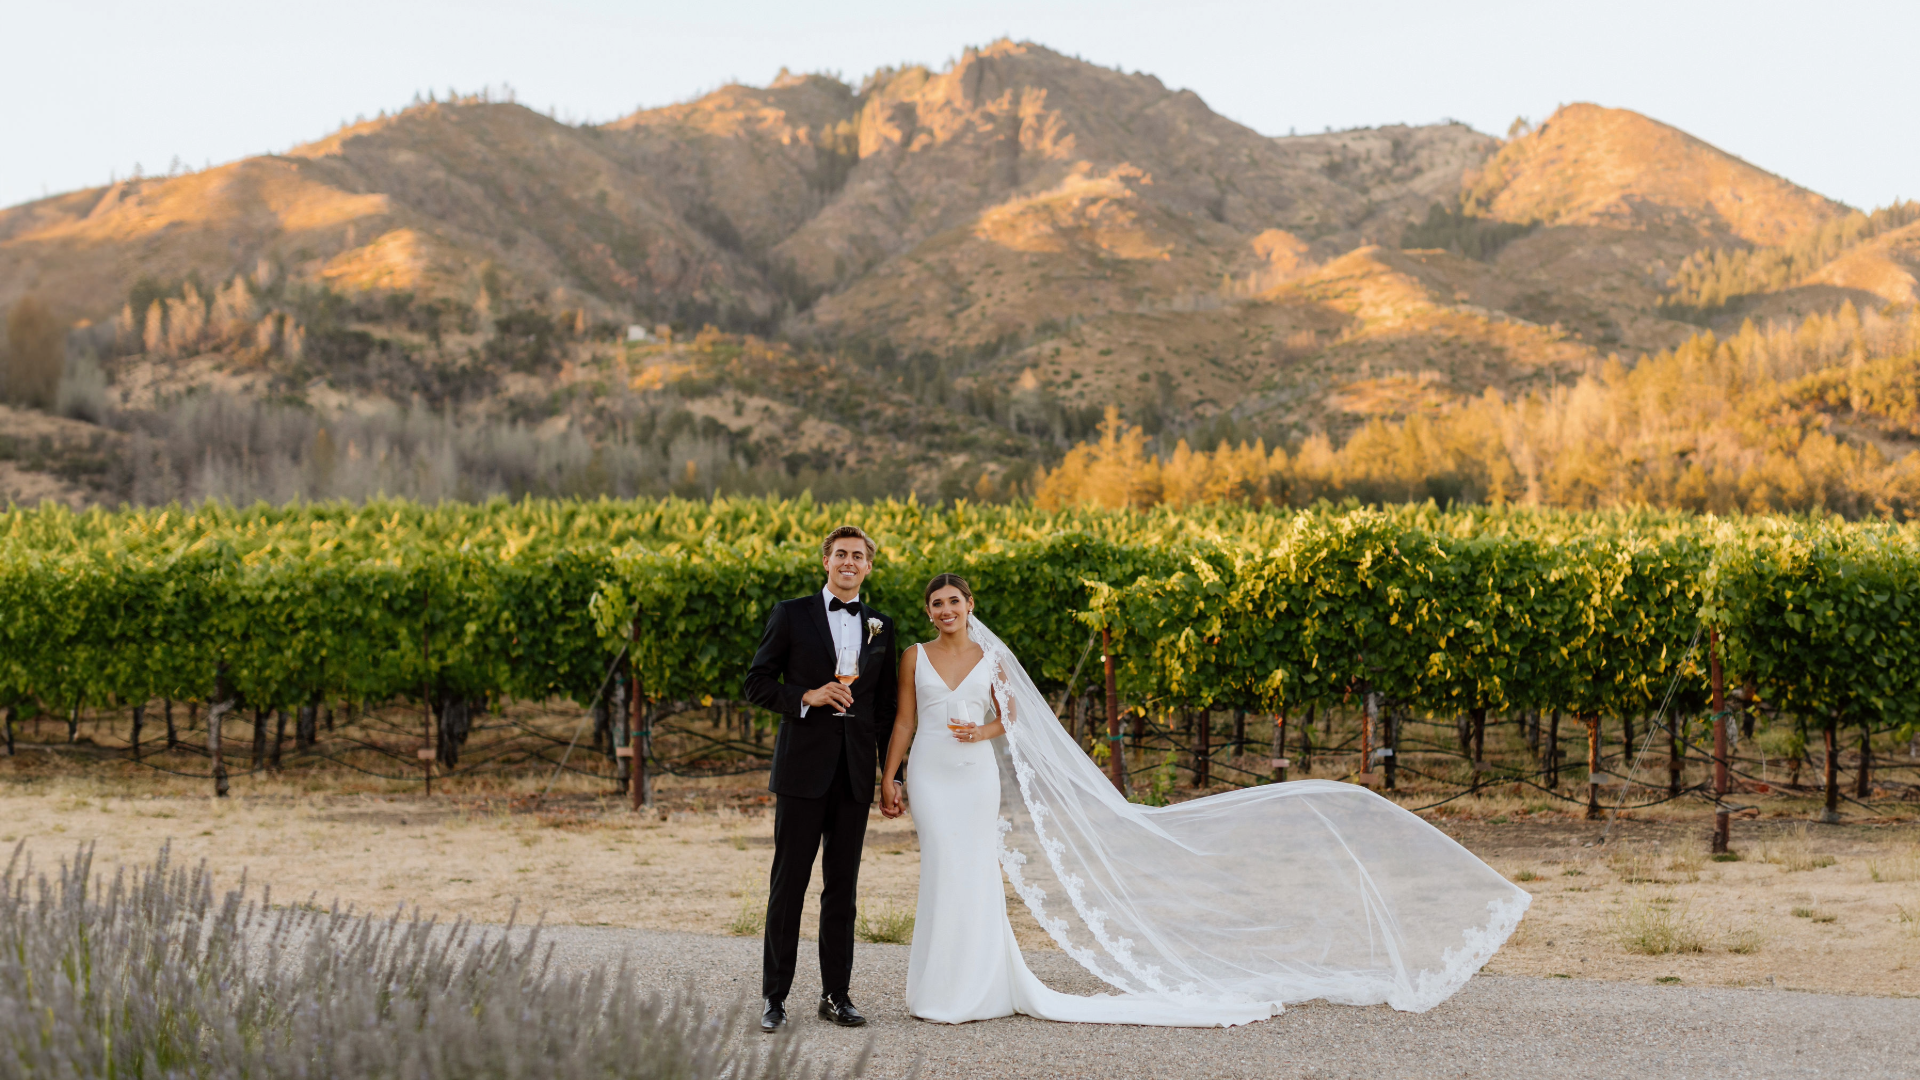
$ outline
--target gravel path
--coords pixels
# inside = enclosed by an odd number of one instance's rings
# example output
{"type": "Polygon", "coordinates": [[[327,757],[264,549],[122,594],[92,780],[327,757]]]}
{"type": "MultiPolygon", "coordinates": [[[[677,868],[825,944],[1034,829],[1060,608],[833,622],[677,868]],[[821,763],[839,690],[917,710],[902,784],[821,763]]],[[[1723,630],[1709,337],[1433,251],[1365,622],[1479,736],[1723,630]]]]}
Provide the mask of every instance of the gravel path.
{"type": "MultiPolygon", "coordinates": [[[[802,942],[792,1024],[814,1059],[848,1061],[872,1040],[871,1077],[900,1077],[920,1058],[923,1076],[986,1080],[1003,1077],[1334,1078],[1502,1077],[1519,1074],[1565,1077],[1920,1077],[1920,1000],[1836,996],[1754,989],[1702,989],[1582,980],[1482,976],[1427,1015],[1308,1003],[1265,1023],[1230,1030],[1160,1029],[1046,1023],[1019,1017],[949,1027],[915,1020],[904,1012],[907,947],[859,944],[851,996],[872,1021],[866,1029],[840,1030],[811,1015],[819,978],[811,942],[802,942]]],[[[760,940],[567,925],[542,931],[563,966],[616,963],[626,954],[643,981],[669,988],[691,982],[719,1003],[758,992],[760,940]]],[[[1104,987],[1059,953],[1028,953],[1027,962],[1044,981],[1065,992],[1093,993],[1104,987]]]]}

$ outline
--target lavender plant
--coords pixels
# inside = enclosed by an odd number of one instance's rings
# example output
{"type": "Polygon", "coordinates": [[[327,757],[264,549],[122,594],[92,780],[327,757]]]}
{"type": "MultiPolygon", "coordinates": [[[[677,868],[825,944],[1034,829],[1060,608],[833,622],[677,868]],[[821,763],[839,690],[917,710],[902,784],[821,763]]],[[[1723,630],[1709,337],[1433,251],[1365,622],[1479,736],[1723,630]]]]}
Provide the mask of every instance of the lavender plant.
{"type": "MultiPolygon", "coordinates": [[[[89,848],[51,874],[35,874],[17,846],[0,883],[0,1076],[182,1078],[457,1078],[495,1077],[777,1080],[788,1076],[836,1076],[830,1067],[807,1064],[795,1039],[747,1037],[741,1010],[713,1013],[692,993],[636,995],[624,966],[577,973],[555,969],[537,934],[488,933],[418,918],[375,920],[336,909],[272,905],[264,893],[250,900],[243,887],[216,896],[208,869],[178,867],[164,848],[152,863],[96,878],[89,848]]],[[[847,1074],[863,1072],[864,1053],[847,1074]]]]}

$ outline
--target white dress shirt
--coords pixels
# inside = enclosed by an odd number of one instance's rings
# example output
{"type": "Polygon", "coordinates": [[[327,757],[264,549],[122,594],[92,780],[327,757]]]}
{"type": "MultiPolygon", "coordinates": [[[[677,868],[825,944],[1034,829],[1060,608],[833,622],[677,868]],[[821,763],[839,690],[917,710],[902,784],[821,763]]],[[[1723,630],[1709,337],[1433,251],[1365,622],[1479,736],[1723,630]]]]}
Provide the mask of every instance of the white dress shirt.
{"type": "MultiPolygon", "coordinates": [[[[862,620],[844,609],[834,611],[828,606],[827,619],[836,652],[836,664],[839,650],[849,647],[859,647],[862,643],[862,620]]],[[[831,604],[836,598],[829,588],[823,586],[821,593],[823,606],[831,604]]],[[[810,706],[803,704],[800,716],[805,717],[810,706]]],[[[856,596],[854,603],[860,602],[856,596]]]]}

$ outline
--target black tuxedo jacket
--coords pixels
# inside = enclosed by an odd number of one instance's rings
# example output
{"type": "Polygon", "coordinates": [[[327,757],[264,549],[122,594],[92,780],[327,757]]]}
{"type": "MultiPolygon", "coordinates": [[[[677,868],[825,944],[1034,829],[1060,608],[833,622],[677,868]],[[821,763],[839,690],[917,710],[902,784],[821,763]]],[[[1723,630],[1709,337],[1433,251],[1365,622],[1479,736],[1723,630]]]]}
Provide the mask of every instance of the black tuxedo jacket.
{"type": "Polygon", "coordinates": [[[775,794],[807,798],[825,797],[837,769],[836,755],[844,755],[855,798],[871,804],[883,741],[890,736],[897,706],[897,662],[894,621],[864,603],[860,617],[863,648],[860,677],[851,685],[855,699],[849,719],[835,716],[833,706],[811,707],[801,717],[802,695],[834,680],[835,653],[824,600],[819,592],[779,603],[772,611],[744,683],[744,695],[751,703],[782,715],[775,746],[769,788],[775,794]],[[870,618],[880,618],[883,627],[870,635],[866,627],[870,618]]]}

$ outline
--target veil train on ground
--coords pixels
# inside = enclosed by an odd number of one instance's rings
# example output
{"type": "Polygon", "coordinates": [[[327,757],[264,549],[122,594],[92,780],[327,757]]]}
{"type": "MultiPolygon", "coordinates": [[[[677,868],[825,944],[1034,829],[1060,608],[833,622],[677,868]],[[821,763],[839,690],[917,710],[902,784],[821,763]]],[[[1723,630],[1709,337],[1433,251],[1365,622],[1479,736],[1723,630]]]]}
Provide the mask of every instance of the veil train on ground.
{"type": "Polygon", "coordinates": [[[970,635],[999,663],[994,690],[1015,712],[995,757],[1002,771],[1001,864],[1019,896],[1054,941],[1086,969],[1123,993],[1235,1005],[1316,1000],[1424,1012],[1453,994],[1491,957],[1516,927],[1532,898],[1438,829],[1365,787],[1326,780],[1304,780],[1237,790],[1163,808],[1127,802],[1066,731],[1007,646],[976,617],[970,635]]]}

